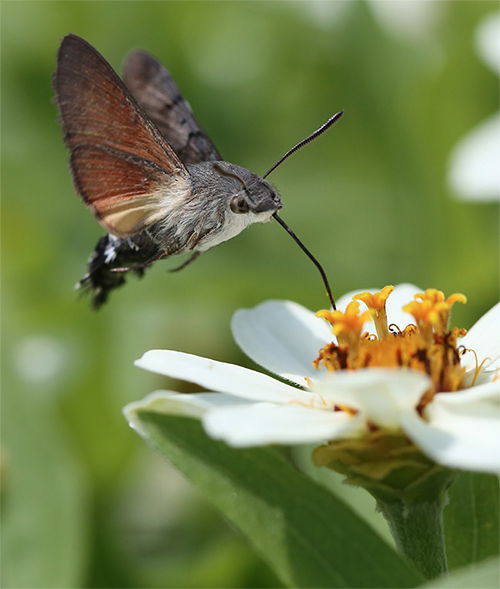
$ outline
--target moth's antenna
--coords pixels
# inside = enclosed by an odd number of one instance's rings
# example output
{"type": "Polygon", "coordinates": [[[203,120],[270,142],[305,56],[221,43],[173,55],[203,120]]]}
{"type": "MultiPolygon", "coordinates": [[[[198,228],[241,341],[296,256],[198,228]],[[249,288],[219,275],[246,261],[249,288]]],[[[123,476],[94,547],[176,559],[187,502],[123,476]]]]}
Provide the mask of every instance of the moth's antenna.
{"type": "Polygon", "coordinates": [[[291,229],[277,213],[274,213],[273,216],[278,223],[286,230],[304,252],[312,261],[319,271],[323,281],[329,299],[332,306],[333,310],[336,310],[336,306],[334,298],[325,272],[323,268],[319,262],[291,229]]]}
{"type": "Polygon", "coordinates": [[[305,145],[310,142],[323,133],[330,127],[343,115],[343,110],[335,114],[331,117],[324,123],[315,131],[307,137],[301,141],[289,150],[261,177],[265,178],[272,172],[284,161],[291,155],[305,145]]]}

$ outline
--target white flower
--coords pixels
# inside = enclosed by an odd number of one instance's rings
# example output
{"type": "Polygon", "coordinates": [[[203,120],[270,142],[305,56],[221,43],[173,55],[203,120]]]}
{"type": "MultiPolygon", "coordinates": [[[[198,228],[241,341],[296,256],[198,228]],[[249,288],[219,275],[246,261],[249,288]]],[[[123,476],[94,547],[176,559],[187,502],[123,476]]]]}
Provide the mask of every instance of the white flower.
{"type": "Polygon", "coordinates": [[[192,382],[212,392],[188,395],[161,390],[125,408],[126,419],[141,433],[136,411],[145,409],[200,418],[208,435],[236,447],[275,444],[320,443],[335,440],[361,439],[375,429],[404,434],[432,460],[449,467],[488,472],[500,470],[500,380],[496,380],[500,355],[500,304],[496,305],[462,337],[465,330],[447,330],[449,311],[454,302],[466,302],[462,294],[445,298],[439,291],[429,290],[419,295],[419,289],[411,285],[400,285],[393,291],[390,286],[375,294],[363,293],[353,302],[353,293],[340,298],[338,315],[327,310],[321,314],[332,323],[337,338],[333,337],[329,325],[315,314],[295,303],[287,301],[267,301],[255,308],[236,312],[232,324],[234,337],[245,353],[264,368],[293,384],[288,384],[256,371],[176,351],[154,350],[145,353],[135,365],[160,374],[192,382]],[[429,375],[419,370],[419,363],[428,367],[429,375]],[[391,358],[397,358],[402,367],[394,367],[391,358]],[[365,329],[379,337],[362,335],[365,329]]]}
{"type": "MultiPolygon", "coordinates": [[[[439,3],[426,0],[409,0],[391,1],[369,0],[367,4],[379,26],[386,32],[395,36],[402,37],[406,40],[410,39],[418,41],[429,35],[436,21],[439,17],[441,10],[439,3]]],[[[305,2],[294,2],[286,4],[288,8],[298,12],[319,28],[328,28],[337,24],[341,26],[350,15],[355,4],[350,0],[309,0],[305,2]]]]}
{"type": "Polygon", "coordinates": [[[396,36],[404,38],[406,40],[410,39],[419,40],[429,34],[440,15],[441,7],[439,2],[429,2],[428,0],[394,1],[390,1],[370,0],[368,4],[373,14],[382,28],[396,36]]]}
{"type": "MultiPolygon", "coordinates": [[[[449,169],[449,184],[458,197],[468,200],[488,201],[500,199],[500,176],[498,165],[500,158],[500,113],[497,112],[479,124],[466,135],[455,147],[451,155],[449,169]]],[[[484,62],[496,72],[500,74],[500,14],[496,12],[487,17],[478,29],[476,42],[478,51],[484,62]]]]}
{"type": "Polygon", "coordinates": [[[497,73],[500,74],[500,12],[495,12],[488,15],[482,22],[477,32],[476,41],[477,51],[487,65],[497,73]]]}
{"type": "Polygon", "coordinates": [[[487,201],[500,199],[500,175],[497,162],[500,161],[500,114],[496,113],[480,123],[471,131],[455,146],[451,157],[449,181],[452,188],[456,195],[465,200],[487,201]]]}

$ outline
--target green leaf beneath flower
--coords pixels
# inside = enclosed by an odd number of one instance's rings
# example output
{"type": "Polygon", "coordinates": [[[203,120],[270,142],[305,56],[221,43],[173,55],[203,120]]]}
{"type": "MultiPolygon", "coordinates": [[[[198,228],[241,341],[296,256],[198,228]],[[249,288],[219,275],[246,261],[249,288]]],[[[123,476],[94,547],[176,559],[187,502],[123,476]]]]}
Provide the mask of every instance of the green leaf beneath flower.
{"type": "Polygon", "coordinates": [[[500,582],[500,562],[498,558],[493,558],[475,566],[470,566],[463,569],[456,570],[452,574],[443,576],[424,586],[420,589],[498,589],[500,582]]]}
{"type": "Polygon", "coordinates": [[[138,410],[137,417],[146,438],[193,482],[248,538],[256,550],[271,566],[287,586],[302,587],[412,587],[422,583],[422,578],[361,519],[346,505],[326,490],[293,467],[276,448],[233,449],[222,443],[208,438],[198,420],[138,410]]]}
{"type": "Polygon", "coordinates": [[[449,568],[453,569],[465,566],[499,554],[499,482],[497,476],[486,474],[465,472],[460,474],[452,485],[449,492],[449,504],[444,511],[445,538],[446,542],[449,568]]]}

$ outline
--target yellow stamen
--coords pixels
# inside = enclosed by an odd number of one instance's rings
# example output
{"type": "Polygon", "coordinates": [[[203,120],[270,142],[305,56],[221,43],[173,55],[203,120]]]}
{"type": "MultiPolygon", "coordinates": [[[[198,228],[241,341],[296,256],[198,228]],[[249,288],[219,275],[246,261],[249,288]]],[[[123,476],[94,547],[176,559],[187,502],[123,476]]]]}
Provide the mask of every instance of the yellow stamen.
{"type": "Polygon", "coordinates": [[[419,293],[414,296],[415,300],[406,305],[403,310],[411,314],[415,319],[419,328],[429,342],[433,332],[443,335],[448,329],[449,318],[452,306],[457,302],[466,303],[467,299],[463,294],[457,293],[452,294],[446,300],[444,293],[436,289],[428,289],[423,293],[419,293]]]}
{"type": "Polygon", "coordinates": [[[474,354],[475,364],[474,374],[471,382],[471,386],[475,385],[478,377],[482,369],[486,364],[487,362],[491,361],[491,357],[485,357],[480,364],[476,351],[472,349],[463,347],[461,346],[462,350],[458,353],[462,355],[468,352],[474,354]]]}
{"type": "Polygon", "coordinates": [[[345,312],[337,310],[333,311],[322,310],[317,313],[317,316],[325,319],[332,327],[332,331],[337,337],[340,344],[356,347],[363,327],[364,323],[370,320],[371,316],[368,311],[361,313],[358,302],[353,300],[347,306],[345,312]]]}
{"type": "MultiPolygon", "coordinates": [[[[436,392],[450,392],[459,390],[465,386],[465,368],[461,366],[460,360],[463,350],[458,345],[458,339],[466,334],[466,330],[455,328],[450,330],[447,325],[452,306],[457,302],[466,303],[466,296],[457,293],[445,298],[444,293],[436,289],[430,289],[416,295],[412,301],[404,307],[405,311],[414,316],[416,325],[410,324],[402,330],[396,325],[387,326],[386,302],[394,287],[387,286],[375,294],[366,292],[356,295],[348,305],[345,312],[335,311],[320,311],[317,315],[327,320],[338,339],[338,344],[330,343],[322,348],[313,363],[316,368],[323,367],[330,371],[371,367],[405,367],[428,374],[433,384],[421,399],[417,409],[422,410],[432,399],[436,392]],[[363,325],[372,315],[379,337],[362,332],[363,325]],[[361,312],[358,301],[363,302],[370,311],[361,312]]],[[[477,367],[474,383],[483,365],[477,367]]]]}
{"type": "Polygon", "coordinates": [[[426,289],[425,293],[419,293],[413,296],[416,300],[427,301],[431,303],[439,303],[444,301],[445,297],[443,292],[436,289],[426,289]]]}
{"type": "Polygon", "coordinates": [[[363,292],[355,296],[353,300],[360,300],[367,306],[373,318],[379,339],[388,335],[389,331],[387,325],[386,302],[389,296],[394,291],[394,286],[390,286],[386,286],[380,291],[376,293],[363,292]]]}
{"type": "Polygon", "coordinates": [[[464,295],[460,293],[455,293],[451,295],[446,299],[446,301],[447,305],[451,308],[452,307],[454,303],[459,302],[463,304],[467,304],[467,297],[464,295]]]}
{"type": "Polygon", "coordinates": [[[404,306],[403,310],[413,316],[422,335],[427,343],[432,343],[433,327],[436,326],[439,320],[439,310],[437,309],[435,304],[428,300],[421,301],[413,301],[404,306]]]}
{"type": "Polygon", "coordinates": [[[360,300],[365,303],[368,308],[377,310],[384,309],[387,300],[389,296],[394,290],[394,286],[390,285],[385,287],[377,293],[364,292],[358,294],[353,297],[354,300],[360,300]]]}

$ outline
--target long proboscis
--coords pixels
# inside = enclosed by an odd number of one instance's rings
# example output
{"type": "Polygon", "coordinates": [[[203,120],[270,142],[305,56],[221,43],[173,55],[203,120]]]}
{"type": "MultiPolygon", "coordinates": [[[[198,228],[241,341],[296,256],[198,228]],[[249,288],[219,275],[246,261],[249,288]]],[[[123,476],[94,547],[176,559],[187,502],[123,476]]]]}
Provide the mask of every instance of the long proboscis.
{"type": "MultiPolygon", "coordinates": [[[[336,310],[336,305],[326,273],[319,262],[292,230],[276,212],[272,215],[278,223],[282,226],[314,264],[318,270],[325,286],[326,292],[333,309],[336,310]]],[[[285,153],[262,177],[265,178],[279,166],[284,161],[291,155],[305,145],[310,142],[323,133],[329,128],[343,115],[342,111],[336,113],[332,116],[316,130],[285,153]]]]}
{"type": "Polygon", "coordinates": [[[298,237],[293,231],[277,213],[274,213],[273,216],[276,221],[280,224],[295,241],[302,250],[310,259],[316,267],[320,274],[324,284],[326,291],[328,297],[333,309],[336,310],[336,306],[335,302],[329,282],[326,274],[323,268],[319,262],[298,237]]]}

